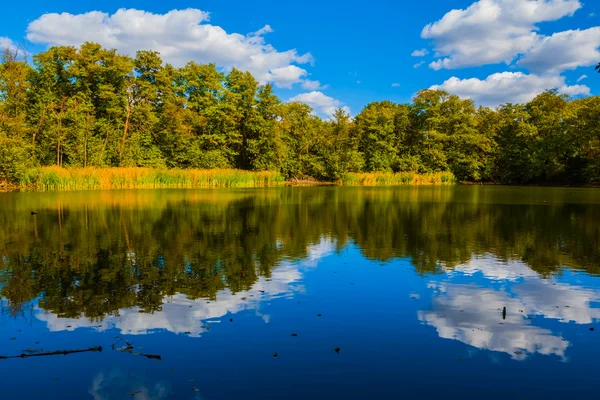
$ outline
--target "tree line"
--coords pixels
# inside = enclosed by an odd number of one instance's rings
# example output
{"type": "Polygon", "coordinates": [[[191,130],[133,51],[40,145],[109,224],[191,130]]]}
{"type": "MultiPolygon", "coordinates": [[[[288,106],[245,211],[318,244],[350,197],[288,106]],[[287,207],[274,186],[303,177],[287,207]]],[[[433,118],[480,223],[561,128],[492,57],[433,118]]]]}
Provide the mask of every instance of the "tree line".
{"type": "Polygon", "coordinates": [[[57,46],[35,55],[31,64],[19,52],[3,50],[0,61],[0,181],[17,182],[29,171],[39,166],[89,167],[220,168],[279,171],[287,178],[312,178],[334,182],[348,172],[403,171],[422,173],[451,171],[459,180],[511,183],[590,183],[600,180],[600,97],[571,99],[550,89],[526,104],[505,104],[494,109],[475,106],[474,102],[439,90],[421,90],[408,105],[384,101],[369,104],[354,118],[339,108],[330,119],[319,118],[307,104],[280,101],[270,84],[261,84],[249,73],[234,68],[227,72],[220,71],[215,65],[190,62],[179,68],[164,63],[156,51],[138,51],[134,59],[92,42],[79,47],[57,46]]]}

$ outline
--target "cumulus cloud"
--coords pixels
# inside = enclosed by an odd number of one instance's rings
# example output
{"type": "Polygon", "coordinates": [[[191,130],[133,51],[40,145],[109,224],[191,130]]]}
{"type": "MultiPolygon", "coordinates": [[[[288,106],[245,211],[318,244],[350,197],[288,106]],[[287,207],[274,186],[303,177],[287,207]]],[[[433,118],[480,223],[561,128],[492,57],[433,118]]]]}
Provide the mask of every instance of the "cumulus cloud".
{"type": "Polygon", "coordinates": [[[288,65],[288,66],[276,68],[271,70],[271,79],[275,82],[278,87],[287,88],[291,88],[294,83],[300,82],[302,78],[307,74],[307,71],[295,65],[288,65]]]}
{"type": "Polygon", "coordinates": [[[12,48],[14,45],[13,41],[9,38],[5,37],[0,37],[0,49],[12,48]]]}
{"type": "Polygon", "coordinates": [[[518,55],[523,53],[541,41],[543,37],[537,34],[536,24],[547,21],[554,21],[566,16],[572,16],[582,5],[579,0],[480,0],[465,9],[455,9],[445,14],[440,20],[423,27],[421,38],[434,40],[436,55],[442,57],[430,64],[431,68],[437,70],[444,68],[448,69],[504,62],[508,64],[518,55]]]}
{"type": "Polygon", "coordinates": [[[505,103],[519,103],[528,102],[543,91],[556,88],[561,93],[573,96],[590,94],[590,88],[584,85],[566,85],[564,77],[553,75],[542,76],[533,74],[527,74],[520,72],[504,72],[493,74],[482,80],[477,78],[463,79],[452,77],[441,84],[432,86],[432,90],[444,90],[462,97],[474,100],[477,104],[493,107],[505,103]]]}
{"type": "Polygon", "coordinates": [[[414,64],[413,67],[414,68],[416,69],[419,68],[425,64],[425,61],[421,61],[421,62],[414,64]]]}
{"type": "Polygon", "coordinates": [[[191,8],[183,10],[173,10],[161,15],[137,9],[120,9],[113,14],[96,11],[81,14],[57,13],[45,14],[28,25],[26,38],[32,42],[50,45],[71,45],[76,46],[86,41],[97,42],[108,48],[116,48],[122,53],[134,55],[137,50],[143,49],[159,51],[164,61],[180,66],[189,61],[195,61],[199,63],[214,63],[223,68],[235,67],[251,72],[260,82],[271,82],[280,87],[289,87],[296,82],[300,82],[307,72],[296,65],[312,62],[311,53],[299,54],[295,49],[279,51],[265,41],[264,35],[274,30],[268,25],[250,34],[229,33],[219,26],[208,23],[210,13],[191,8]]]}
{"type": "Polygon", "coordinates": [[[549,37],[545,37],[528,50],[518,62],[518,66],[522,66],[535,73],[559,73],[566,70],[571,70],[581,66],[588,66],[595,65],[600,59],[600,27],[596,27],[585,30],[571,30],[555,33],[549,37]]]}
{"type": "Polygon", "coordinates": [[[422,57],[428,54],[428,50],[424,48],[419,50],[414,50],[411,54],[411,56],[416,57],[422,57]]]}
{"type": "Polygon", "coordinates": [[[306,90],[314,91],[319,90],[323,90],[329,87],[329,85],[321,85],[320,81],[316,80],[311,80],[307,79],[302,82],[301,87],[306,90]]]}
{"type": "Polygon", "coordinates": [[[0,37],[0,51],[7,50],[14,54],[24,55],[27,53],[26,52],[22,47],[18,45],[8,37],[0,37]]]}
{"type": "Polygon", "coordinates": [[[578,83],[585,79],[586,79],[589,77],[585,74],[584,74],[578,78],[576,82],[578,83]]]}
{"type": "Polygon", "coordinates": [[[342,102],[326,95],[319,91],[311,91],[313,92],[299,94],[289,99],[290,102],[300,102],[311,106],[316,112],[324,115],[330,117],[335,113],[336,109],[340,108],[344,109],[347,113],[351,113],[349,107],[343,106],[342,102]]]}
{"type": "Polygon", "coordinates": [[[391,86],[395,88],[397,88],[401,86],[399,83],[393,83],[391,86]]]}

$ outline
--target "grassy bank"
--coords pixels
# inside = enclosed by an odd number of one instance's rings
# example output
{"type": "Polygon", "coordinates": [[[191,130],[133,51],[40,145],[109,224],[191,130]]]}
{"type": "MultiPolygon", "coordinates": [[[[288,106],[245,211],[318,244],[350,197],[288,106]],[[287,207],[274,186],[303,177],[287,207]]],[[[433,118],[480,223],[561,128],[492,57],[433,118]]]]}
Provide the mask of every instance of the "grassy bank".
{"type": "Polygon", "coordinates": [[[157,188],[210,188],[275,186],[284,183],[284,178],[280,173],[267,171],[257,172],[229,169],[219,169],[203,170],[185,169],[119,168],[75,168],[43,167],[36,170],[24,178],[18,185],[21,189],[38,190],[71,190],[104,189],[157,188]]]}
{"type": "Polygon", "coordinates": [[[50,166],[32,170],[16,184],[0,186],[0,189],[9,190],[22,189],[26,190],[51,191],[106,189],[177,188],[217,188],[240,187],[261,187],[282,185],[286,183],[293,186],[335,184],[354,186],[436,185],[457,183],[455,177],[450,173],[417,174],[408,172],[394,173],[383,172],[367,173],[347,173],[340,182],[321,182],[312,180],[302,181],[286,181],[280,173],[267,171],[257,172],[232,169],[212,169],[208,170],[180,169],[124,168],[65,168],[50,166]]]}
{"type": "Polygon", "coordinates": [[[456,183],[456,179],[451,172],[445,172],[426,174],[420,174],[409,172],[400,172],[396,173],[386,172],[375,172],[373,173],[349,173],[344,175],[342,179],[342,184],[347,185],[374,186],[386,186],[409,185],[437,185],[452,184],[456,183]]]}

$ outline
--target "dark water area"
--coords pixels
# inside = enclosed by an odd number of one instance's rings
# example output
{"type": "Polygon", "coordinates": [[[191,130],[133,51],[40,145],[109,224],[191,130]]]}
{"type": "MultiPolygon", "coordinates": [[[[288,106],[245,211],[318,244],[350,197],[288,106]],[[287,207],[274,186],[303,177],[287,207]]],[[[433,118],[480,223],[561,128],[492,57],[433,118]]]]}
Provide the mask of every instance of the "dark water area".
{"type": "Polygon", "coordinates": [[[0,194],[0,333],[1,399],[380,399],[419,398],[502,399],[597,398],[600,343],[600,189],[455,186],[448,187],[356,188],[344,187],[280,188],[249,190],[159,190],[0,194]],[[95,349],[99,345],[103,350],[52,356],[55,351],[95,349]]]}

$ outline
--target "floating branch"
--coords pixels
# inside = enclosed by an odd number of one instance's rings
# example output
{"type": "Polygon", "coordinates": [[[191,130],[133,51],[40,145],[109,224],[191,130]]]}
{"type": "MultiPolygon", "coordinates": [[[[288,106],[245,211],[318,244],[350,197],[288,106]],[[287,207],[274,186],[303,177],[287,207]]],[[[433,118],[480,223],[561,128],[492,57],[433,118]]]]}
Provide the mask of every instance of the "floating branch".
{"type": "Polygon", "coordinates": [[[43,356],[65,355],[77,353],[102,351],[102,346],[92,347],[87,349],[77,350],[62,350],[51,352],[40,353],[26,354],[24,353],[20,355],[14,356],[0,356],[0,360],[2,359],[21,358],[25,358],[43,356]]]}

